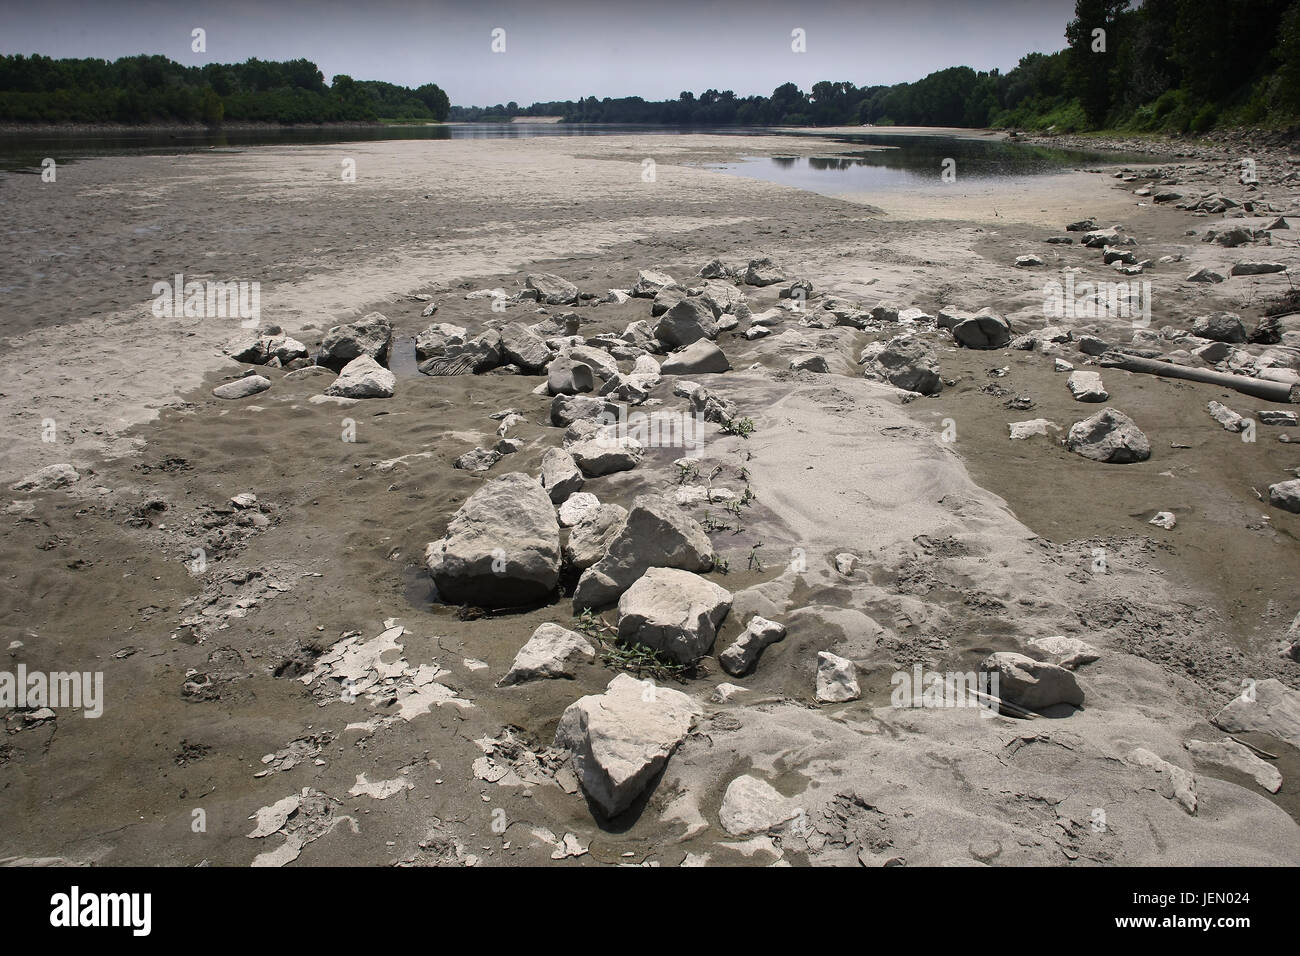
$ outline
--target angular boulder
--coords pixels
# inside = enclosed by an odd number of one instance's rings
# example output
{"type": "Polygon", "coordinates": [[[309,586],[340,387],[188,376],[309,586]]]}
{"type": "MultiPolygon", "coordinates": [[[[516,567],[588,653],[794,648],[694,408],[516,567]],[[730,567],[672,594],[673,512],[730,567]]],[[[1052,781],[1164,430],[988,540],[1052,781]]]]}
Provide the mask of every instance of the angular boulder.
{"type": "Polygon", "coordinates": [[[560,277],[552,274],[541,273],[528,275],[525,280],[525,288],[537,293],[537,301],[549,305],[557,305],[570,304],[577,301],[579,293],[578,289],[575,285],[560,277]]]}
{"type": "Polygon", "coordinates": [[[1038,661],[1025,655],[1012,652],[995,652],[981,663],[981,671],[997,676],[997,696],[1013,704],[1032,710],[1038,710],[1060,704],[1083,705],[1084,694],[1074,674],[1063,667],[1044,661],[1038,661]]]}
{"type": "Polygon", "coordinates": [[[702,339],[669,355],[661,365],[661,371],[665,374],[683,375],[726,371],[730,369],[729,361],[723,351],[714,343],[702,339]]]}
{"type": "Polygon", "coordinates": [[[490,608],[520,606],[543,600],[553,594],[559,580],[560,557],[559,527],[553,504],[539,483],[527,474],[509,473],[486,484],[470,497],[453,517],[443,538],[428,545],[424,556],[440,596],[447,602],[490,608]]]}
{"type": "Polygon", "coordinates": [[[890,339],[887,343],[874,343],[863,350],[860,360],[866,377],[881,381],[901,389],[927,395],[939,394],[943,387],[936,355],[933,349],[918,337],[907,333],[890,339]]]}
{"type": "Polygon", "coordinates": [[[602,504],[581,517],[573,526],[563,552],[565,560],[573,570],[581,572],[586,570],[599,561],[608,553],[609,547],[623,529],[628,515],[627,509],[615,504],[602,504]]]}
{"type": "Polygon", "coordinates": [[[363,355],[349,362],[342,370],[338,376],[325,390],[324,394],[332,396],[361,399],[374,398],[388,398],[393,396],[395,388],[395,375],[368,355],[363,355]]]}
{"type": "Polygon", "coordinates": [[[1100,462],[1121,464],[1145,461],[1150,457],[1150,443],[1147,437],[1127,415],[1111,407],[1107,407],[1086,419],[1071,426],[1066,441],[1067,449],[1083,457],[1100,462]]]}
{"type": "Polygon", "coordinates": [[[968,348],[982,350],[1000,349],[1007,346],[1011,340],[1011,328],[1008,320],[986,309],[975,315],[957,322],[951,329],[954,339],[961,345],[968,348]]]}
{"type": "Polygon", "coordinates": [[[550,499],[556,505],[562,504],[575,492],[580,491],[585,480],[574,458],[568,451],[558,448],[551,448],[542,457],[540,478],[542,486],[547,492],[550,499]]]}
{"type": "Polygon", "coordinates": [[[225,400],[235,400],[257,394],[270,388],[272,382],[263,376],[257,375],[249,375],[233,381],[225,383],[212,389],[212,393],[215,397],[225,400]]]}
{"type": "Polygon", "coordinates": [[[715,640],[717,628],[730,609],[732,598],[730,592],[698,575],[680,569],[655,567],[649,569],[622,594],[618,602],[619,621],[618,630],[620,640],[648,646],[681,663],[688,663],[708,654],[715,640]]]}
{"type": "Polygon", "coordinates": [[[684,299],[666,311],[654,326],[654,337],[670,349],[689,345],[702,339],[715,339],[719,332],[715,313],[705,301],[698,297],[684,299]]]}
{"type": "Polygon", "coordinates": [[[583,793],[608,816],[617,816],[634,803],[665,765],[703,709],[682,692],[640,681],[625,672],[612,679],[602,694],[582,697],[566,709],[556,729],[554,746],[570,753],[583,793]]]}
{"type": "Polygon", "coordinates": [[[590,660],[595,658],[595,649],[584,636],[554,623],[542,623],[517,653],[507,674],[498,682],[498,686],[509,686],[539,679],[572,678],[574,663],[584,658],[590,660]]]}
{"type": "Polygon", "coordinates": [[[367,356],[386,367],[392,340],[392,329],[388,319],[378,312],[372,312],[355,322],[332,327],[323,339],[317,355],[317,363],[338,372],[346,365],[361,356],[367,356]]]}
{"type": "Polygon", "coordinates": [[[752,670],[763,650],[769,645],[782,639],[786,633],[785,626],[756,615],[750,619],[744,632],[725,650],[719,656],[720,665],[731,676],[743,676],[752,670]]]}
{"type": "Polygon", "coordinates": [[[622,529],[610,544],[607,553],[581,576],[573,596],[574,611],[602,607],[612,603],[651,567],[667,568],[693,572],[709,571],[714,561],[713,547],[702,526],[678,506],[656,495],[641,495],[635,499],[622,529]]]}

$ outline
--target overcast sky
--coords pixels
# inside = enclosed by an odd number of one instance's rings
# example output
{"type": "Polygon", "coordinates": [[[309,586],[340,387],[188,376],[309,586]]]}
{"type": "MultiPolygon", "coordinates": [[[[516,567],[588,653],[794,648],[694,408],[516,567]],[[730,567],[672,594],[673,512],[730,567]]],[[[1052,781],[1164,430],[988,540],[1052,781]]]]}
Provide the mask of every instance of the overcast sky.
{"type": "Polygon", "coordinates": [[[446,90],[453,104],[472,105],[634,95],[652,99],[675,98],[681,90],[732,89],[739,95],[767,94],[787,80],[807,91],[816,80],[849,80],[860,86],[911,81],[949,65],[1010,70],[1025,52],[1051,52],[1064,47],[1064,26],[1073,13],[1073,0],[784,0],[561,0],[484,0],[456,3],[407,0],[249,0],[178,2],[162,0],[0,0],[0,52],[111,59],[139,53],[159,53],[186,64],[304,57],[317,63],[328,82],[335,73],[414,86],[433,81],[446,90]],[[206,53],[191,52],[191,30],[206,30],[206,53]],[[806,33],[806,53],[793,53],[791,33],[798,27],[806,33]],[[505,53],[492,53],[492,31],[505,30],[505,53]]]}

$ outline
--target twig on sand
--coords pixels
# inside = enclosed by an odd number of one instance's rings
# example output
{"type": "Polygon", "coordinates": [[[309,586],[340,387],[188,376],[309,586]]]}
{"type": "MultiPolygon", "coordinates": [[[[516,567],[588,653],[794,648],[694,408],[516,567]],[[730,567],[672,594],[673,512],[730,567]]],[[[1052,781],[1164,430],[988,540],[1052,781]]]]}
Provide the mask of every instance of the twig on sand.
{"type": "Polygon", "coordinates": [[[1255,746],[1230,734],[1228,738],[1252,751],[1258,755],[1265,758],[1274,760],[1278,759],[1277,755],[1271,753],[1255,746]]]}

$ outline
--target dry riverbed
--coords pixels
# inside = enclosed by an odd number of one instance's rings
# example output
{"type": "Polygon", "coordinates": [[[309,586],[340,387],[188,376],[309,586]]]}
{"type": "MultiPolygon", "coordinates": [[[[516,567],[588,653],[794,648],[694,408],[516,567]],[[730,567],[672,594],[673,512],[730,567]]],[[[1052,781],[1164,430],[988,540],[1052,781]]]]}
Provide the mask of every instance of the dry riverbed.
{"type": "MultiPolygon", "coordinates": [[[[744,154],[834,151],[818,139],[625,136],[367,143],[102,159],[60,167],[57,185],[29,176],[0,179],[13,253],[1,267],[3,333],[15,362],[0,387],[5,484],[65,462],[79,478],[59,488],[8,491],[1,531],[4,670],[103,672],[104,715],[8,708],[0,748],[0,858],[154,865],[864,864],[1296,864],[1297,638],[1300,515],[1270,504],[1268,487],[1298,477],[1300,428],[1264,424],[1260,411],[1296,410],[1214,385],[1122,371],[1079,349],[1082,335],[1212,369],[1183,331],[1211,312],[1235,312],[1249,333],[1288,289],[1300,258],[1279,214],[1300,227],[1300,166],[1277,149],[1254,151],[1259,183],[1243,185],[1233,150],[1170,157],[1159,169],[1072,171],[998,189],[971,186],[832,198],[703,169],[744,154]],[[545,454],[564,443],[543,374],[422,375],[413,338],[433,322],[464,328],[468,339],[510,323],[547,323],[572,313],[589,341],[652,318],[652,298],[612,296],[654,269],[689,287],[714,258],[737,270],[716,280],[741,294],[749,315],[715,336],[731,369],[643,380],[646,410],[689,411],[684,380],[704,386],[755,426],[744,436],[707,423],[702,451],[650,446],[632,469],[587,478],[581,490],[629,510],[641,495],[670,500],[677,532],[706,534],[713,568],[699,576],[731,594],[710,655],[679,678],[641,671],[634,700],[605,689],[623,669],[612,635],[575,613],[568,570],[556,598],[513,609],[436,604],[424,554],[476,493],[509,473],[539,474],[545,454]],[[379,311],[392,325],[393,397],[331,400],[333,376],[237,363],[225,351],[247,333],[236,320],[155,316],[151,286],[176,275],[261,282],[261,319],[317,352],[329,329],[379,311]],[[1096,660],[1046,670],[1040,682],[1067,689],[1031,718],[974,707],[891,707],[899,674],[976,671],[997,652],[1051,659],[1056,636],[1086,642],[1096,660]],[[575,739],[566,708],[601,693],[648,736],[625,753],[663,744],[627,808],[610,816],[593,794],[599,774],[556,741],[575,739]],[[1150,281],[1151,320],[1044,317],[1044,284],[1071,268],[1076,281],[1150,281]],[[943,390],[924,398],[863,376],[862,350],[903,333],[931,349],[943,390]],[[1061,447],[1070,426],[1109,406],[1127,414],[1150,442],[1147,460],[1102,464],[1061,447]],[[567,677],[496,686],[535,631],[544,623],[584,632],[597,654],[570,661],[567,677]],[[941,317],[988,308],[1016,335],[1060,325],[1072,335],[1024,348],[963,349],[941,317]],[[731,677],[718,660],[757,614],[786,628],[747,676],[731,677]],[[1065,225],[1089,217],[1146,267],[1122,276],[1065,225]],[[859,693],[834,703],[817,699],[819,652],[852,662],[859,693]],[[542,306],[520,294],[530,274],[556,274],[589,298],[542,306]],[[1105,403],[1074,401],[1057,361],[1103,376],[1105,403]],[[519,445],[482,473],[453,466],[463,454],[498,443],[499,429],[519,445]],[[253,370],[271,382],[266,391],[229,401],[211,392],[253,370]],[[1211,400],[1253,420],[1250,442],[1209,416],[1211,400]],[[1041,417],[1060,429],[1012,441],[1007,425],[1041,417]],[[746,264],[768,257],[782,279],[754,285],[746,264]],[[1262,231],[1237,246],[1201,240],[1239,226],[1262,231]],[[1232,264],[1264,260],[1290,272],[1230,276],[1232,264]],[[812,285],[800,311],[779,295],[799,278],[812,285]],[[1212,213],[1184,208],[1215,192],[1236,203],[1212,213]],[[791,370],[810,354],[824,357],[826,372],[791,370]],[[1223,274],[1218,284],[1186,281],[1201,267],[1223,274]],[[1160,511],[1176,515],[1172,530],[1148,523],[1160,511]]],[[[1236,369],[1300,370],[1300,317],[1280,311],[1275,344],[1231,343],[1236,369]]]]}

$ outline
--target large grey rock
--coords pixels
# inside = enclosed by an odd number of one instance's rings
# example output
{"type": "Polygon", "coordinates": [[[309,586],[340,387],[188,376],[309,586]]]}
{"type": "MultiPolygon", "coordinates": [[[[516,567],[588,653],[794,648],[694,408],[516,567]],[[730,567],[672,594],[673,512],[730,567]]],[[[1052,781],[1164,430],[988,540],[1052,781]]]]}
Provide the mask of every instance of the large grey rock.
{"type": "Polygon", "coordinates": [[[861,695],[860,687],[856,678],[856,668],[852,661],[827,652],[819,652],[816,676],[816,697],[819,702],[836,703],[858,699],[861,695]]]}
{"type": "Polygon", "coordinates": [[[560,277],[552,274],[541,273],[528,275],[525,280],[525,289],[536,291],[539,302],[550,305],[560,305],[573,303],[578,299],[579,291],[575,285],[560,277]]]}
{"type": "Polygon", "coordinates": [[[1184,745],[1190,754],[1199,762],[1233,770],[1253,778],[1258,784],[1270,793],[1277,793],[1283,782],[1282,774],[1272,765],[1261,759],[1245,746],[1233,740],[1210,742],[1193,739],[1187,741],[1184,745]]]}
{"type": "Polygon", "coordinates": [[[1013,652],[995,652],[985,659],[981,666],[982,671],[997,676],[997,696],[1013,704],[1033,710],[1037,710],[1061,704],[1083,705],[1084,695],[1074,674],[1063,667],[1013,652]]]}
{"type": "Polygon", "coordinates": [[[963,319],[952,326],[953,337],[959,344],[968,348],[986,350],[1006,347],[1011,341],[1011,329],[1008,320],[986,309],[973,316],[963,319]]]}
{"type": "Polygon", "coordinates": [[[669,355],[661,365],[661,369],[664,374],[684,375],[726,371],[730,369],[730,364],[724,352],[714,343],[701,339],[686,347],[669,355]]]}
{"type": "Polygon", "coordinates": [[[1251,276],[1285,272],[1287,268],[1286,264],[1275,262],[1241,262],[1233,264],[1230,268],[1230,276],[1251,276]]]}
{"type": "Polygon", "coordinates": [[[621,673],[608,684],[604,694],[584,696],[566,709],[557,727],[554,745],[571,753],[575,772],[586,796],[608,816],[616,816],[634,803],[665,765],[703,709],[684,693],[667,688],[654,686],[621,673]]]}
{"type": "Polygon", "coordinates": [[[902,334],[891,339],[886,343],[874,343],[863,350],[860,361],[863,366],[866,377],[885,382],[898,388],[927,395],[938,394],[942,389],[937,358],[933,349],[917,336],[910,334],[902,334]]]}
{"type": "Polygon", "coordinates": [[[748,263],[744,279],[746,284],[756,286],[765,286],[775,284],[785,280],[786,276],[782,269],[769,258],[765,257],[752,260],[748,263]]]}
{"type": "Polygon", "coordinates": [[[1232,343],[1244,343],[1247,339],[1247,331],[1240,317],[1234,313],[1224,312],[1217,312],[1197,318],[1192,325],[1191,334],[1217,342],[1232,343]]]}
{"type": "Polygon", "coordinates": [[[1271,735],[1296,747],[1300,747],[1300,692],[1287,686],[1274,677],[1257,682],[1223,708],[1211,721],[1216,726],[1228,733],[1241,733],[1258,732],[1271,735]]]}
{"type": "Polygon", "coordinates": [[[698,575],[680,569],[653,567],[644,572],[620,597],[618,603],[619,620],[618,631],[620,640],[637,643],[654,649],[681,663],[691,662],[709,653],[715,640],[717,628],[730,609],[732,597],[728,591],[698,575]]]}
{"type": "Polygon", "coordinates": [[[608,553],[609,547],[622,530],[628,515],[626,508],[613,504],[602,504],[578,520],[570,532],[568,540],[564,548],[564,557],[572,569],[579,572],[584,571],[599,561],[608,553]]]}
{"type": "Polygon", "coordinates": [[[546,451],[542,458],[540,475],[541,483],[553,503],[557,505],[563,504],[573,493],[581,490],[585,480],[574,458],[568,451],[558,448],[551,448],[546,451]]]}
{"type": "Polygon", "coordinates": [[[363,355],[349,362],[342,370],[338,376],[325,390],[325,395],[359,399],[392,397],[395,389],[395,375],[368,355],[363,355]]]}
{"type": "Polygon", "coordinates": [[[552,352],[543,339],[522,323],[511,323],[500,329],[500,345],[502,356],[505,362],[515,364],[528,373],[539,371],[552,360],[552,352]]]}
{"type": "Polygon", "coordinates": [[[557,359],[551,362],[547,370],[547,390],[550,395],[571,395],[590,392],[594,389],[594,373],[589,365],[578,361],[557,359]]]}
{"type": "Polygon", "coordinates": [[[553,505],[539,483],[524,473],[509,473],[486,484],[466,501],[449,523],[445,536],[426,547],[426,561],[441,598],[450,603],[471,604],[487,608],[519,606],[545,599],[554,593],[559,577],[560,553],[559,528],[553,505]]]}
{"type": "Polygon", "coordinates": [[[461,344],[449,344],[444,347],[442,356],[434,356],[421,363],[417,368],[421,373],[435,375],[448,374],[442,370],[449,366],[457,366],[470,373],[481,374],[502,364],[500,333],[494,330],[490,330],[461,344]]]}
{"type": "Polygon", "coordinates": [[[1268,487],[1270,504],[1293,513],[1300,514],[1300,478],[1272,484],[1268,487]]]}
{"type": "Polygon", "coordinates": [[[309,350],[304,344],[284,334],[274,334],[258,333],[247,339],[243,339],[229,349],[228,354],[236,361],[259,365],[264,365],[274,359],[282,365],[308,356],[309,350]]]}
{"type": "Polygon", "coordinates": [[[418,361],[442,355],[448,346],[461,345],[465,342],[466,328],[448,323],[435,323],[418,333],[415,339],[416,355],[418,361]]]}
{"type": "Polygon", "coordinates": [[[698,297],[684,299],[665,312],[654,326],[655,337],[668,348],[676,348],[691,344],[702,339],[714,340],[719,332],[715,314],[708,304],[698,297]]]}
{"type": "Polygon", "coordinates": [[[563,348],[556,356],[553,362],[574,362],[588,365],[596,376],[605,381],[619,372],[617,362],[608,352],[588,344],[563,348]]]}
{"type": "Polygon", "coordinates": [[[635,468],[644,460],[644,449],[636,438],[629,436],[613,437],[598,435],[593,438],[570,445],[568,451],[582,473],[589,479],[635,468]]]}
{"type": "Polygon", "coordinates": [[[705,283],[704,287],[700,291],[699,296],[715,315],[733,314],[738,306],[744,302],[744,294],[735,286],[729,282],[712,280],[705,283]]]}
{"type": "Polygon", "coordinates": [[[631,295],[635,297],[653,298],[666,288],[679,288],[678,283],[668,274],[653,270],[639,270],[637,282],[631,288],[631,295]]]}
{"type": "Polygon", "coordinates": [[[1109,395],[1104,388],[1101,375],[1095,371],[1077,370],[1071,373],[1067,381],[1067,386],[1075,401],[1087,403],[1099,403],[1107,400],[1109,395]]]}
{"type": "Polygon", "coordinates": [[[590,660],[595,658],[595,649],[584,636],[554,623],[542,623],[518,652],[507,674],[498,682],[498,686],[509,686],[539,679],[572,678],[574,663],[584,658],[590,660]]]}
{"type": "Polygon", "coordinates": [[[1150,443],[1147,437],[1127,415],[1111,407],[1107,407],[1086,419],[1071,426],[1066,441],[1066,448],[1083,457],[1100,462],[1121,464],[1145,461],[1150,457],[1150,443]]]}
{"type": "Polygon", "coordinates": [[[381,365],[387,365],[392,338],[392,329],[388,319],[378,312],[372,312],[355,322],[333,327],[326,333],[317,355],[317,363],[337,371],[358,357],[367,356],[381,365]]]}
{"type": "Polygon", "coordinates": [[[743,775],[731,781],[724,795],[718,818],[726,832],[737,837],[767,832],[799,816],[799,807],[763,780],[750,775],[743,775]]]}
{"type": "Polygon", "coordinates": [[[651,310],[652,317],[661,316],[686,298],[686,290],[674,286],[664,288],[654,297],[651,310]]]}
{"type": "Polygon", "coordinates": [[[603,419],[607,423],[617,422],[618,416],[618,407],[612,403],[599,398],[579,395],[556,395],[551,404],[550,419],[553,426],[563,427],[581,419],[603,419]]]}
{"type": "Polygon", "coordinates": [[[575,611],[606,606],[614,601],[651,567],[678,569],[693,572],[709,571],[713,566],[714,554],[711,542],[700,524],[679,507],[658,496],[643,495],[636,497],[623,527],[611,543],[606,554],[582,575],[575,590],[573,601],[575,611]]]}
{"type": "Polygon", "coordinates": [[[257,394],[270,388],[271,380],[259,375],[249,375],[241,378],[218,386],[212,389],[212,394],[216,397],[226,400],[235,400],[257,394]]]}
{"type": "Polygon", "coordinates": [[[743,676],[751,671],[756,664],[763,650],[769,645],[782,639],[786,633],[784,625],[755,615],[749,621],[744,632],[725,650],[719,656],[720,664],[725,671],[733,676],[743,676]]]}
{"type": "Polygon", "coordinates": [[[10,485],[10,490],[27,492],[54,490],[65,487],[78,481],[81,476],[71,464],[65,463],[60,463],[46,466],[10,485]]]}

